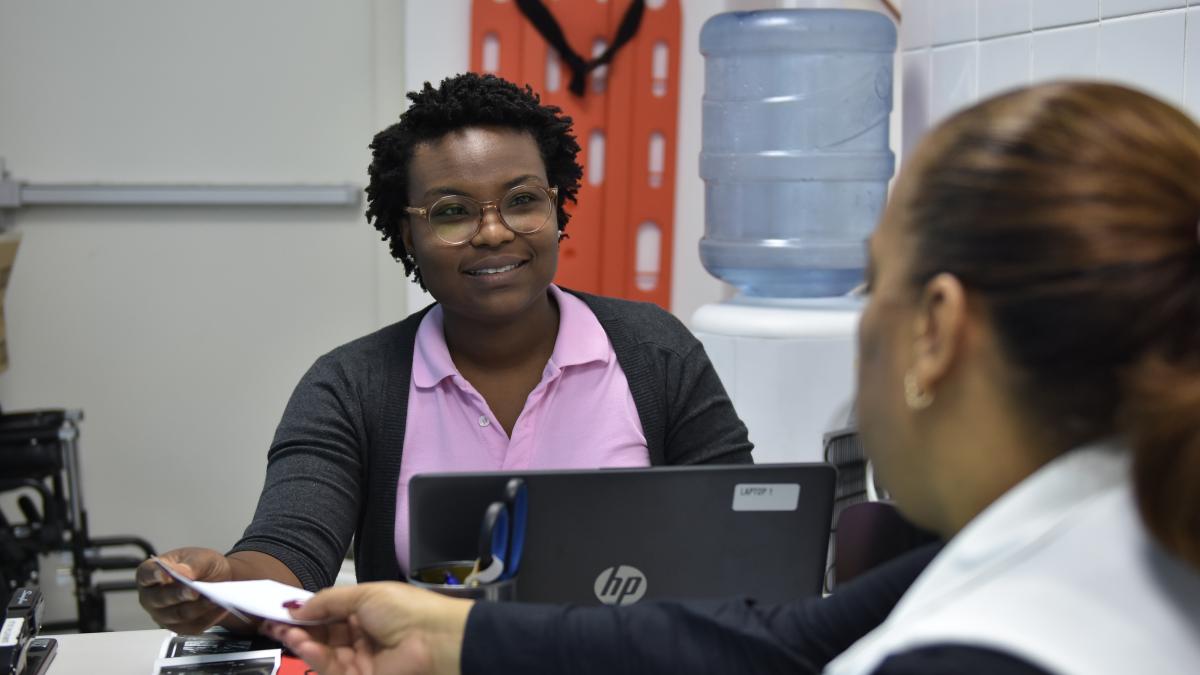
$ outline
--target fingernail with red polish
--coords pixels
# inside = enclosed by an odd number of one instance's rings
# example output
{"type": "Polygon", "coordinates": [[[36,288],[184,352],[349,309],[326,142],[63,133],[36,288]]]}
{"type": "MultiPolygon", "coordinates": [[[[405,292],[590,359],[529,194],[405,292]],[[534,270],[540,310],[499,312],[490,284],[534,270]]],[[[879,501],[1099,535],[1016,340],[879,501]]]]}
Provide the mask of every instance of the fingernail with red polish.
{"type": "Polygon", "coordinates": [[[289,609],[298,609],[302,607],[303,603],[298,600],[289,600],[282,603],[282,607],[289,609]]]}

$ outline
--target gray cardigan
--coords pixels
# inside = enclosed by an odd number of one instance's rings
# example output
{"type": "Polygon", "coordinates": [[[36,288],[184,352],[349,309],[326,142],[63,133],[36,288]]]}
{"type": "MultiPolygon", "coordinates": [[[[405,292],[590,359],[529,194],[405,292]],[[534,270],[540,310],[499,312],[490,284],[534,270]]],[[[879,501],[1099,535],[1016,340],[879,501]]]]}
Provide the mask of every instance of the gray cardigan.
{"type": "MultiPolygon", "coordinates": [[[[354,535],[358,581],[398,580],[400,572],[394,549],[396,501],[416,332],[428,307],[399,322],[340,347],[319,358],[299,382],[285,410],[268,455],[267,478],[252,522],[232,551],[256,551],[271,555],[286,565],[309,591],[332,585],[354,535]]],[[[675,317],[656,306],[570,291],[590,307],[606,332],[627,379],[647,441],[651,464],[750,463],[752,447],[744,424],[739,419],[701,344],[675,317]]]]}

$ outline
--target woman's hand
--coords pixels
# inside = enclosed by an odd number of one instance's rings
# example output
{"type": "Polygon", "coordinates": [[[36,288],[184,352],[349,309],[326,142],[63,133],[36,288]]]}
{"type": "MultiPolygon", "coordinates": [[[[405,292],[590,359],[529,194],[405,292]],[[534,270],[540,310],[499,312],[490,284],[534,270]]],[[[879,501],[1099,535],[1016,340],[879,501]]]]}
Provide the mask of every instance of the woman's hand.
{"type": "Polygon", "coordinates": [[[269,622],[264,624],[263,631],[281,642],[323,675],[398,675],[414,673],[458,673],[464,632],[472,601],[450,598],[396,582],[378,582],[321,591],[291,613],[296,619],[326,621],[326,625],[299,627],[269,622]]]}
{"type": "MultiPolygon", "coordinates": [[[[196,634],[220,621],[227,612],[199,596],[195,592],[172,578],[152,560],[146,560],[137,568],[136,575],[140,603],[158,625],[181,634],[196,634]]],[[[158,556],[175,570],[185,576],[195,580],[215,582],[232,580],[232,571],[230,563],[224,555],[212,549],[190,547],[177,549],[158,556]]]]}

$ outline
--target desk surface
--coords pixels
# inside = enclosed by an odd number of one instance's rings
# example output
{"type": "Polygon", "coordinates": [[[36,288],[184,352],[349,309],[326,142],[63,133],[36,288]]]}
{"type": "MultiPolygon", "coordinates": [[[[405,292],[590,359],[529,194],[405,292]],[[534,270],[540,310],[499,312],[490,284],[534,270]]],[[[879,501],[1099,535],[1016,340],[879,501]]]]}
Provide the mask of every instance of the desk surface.
{"type": "Polygon", "coordinates": [[[58,635],[47,636],[58,640],[57,654],[48,671],[48,675],[80,675],[100,673],[115,675],[150,675],[161,645],[171,633],[164,629],[152,630],[58,635]]]}

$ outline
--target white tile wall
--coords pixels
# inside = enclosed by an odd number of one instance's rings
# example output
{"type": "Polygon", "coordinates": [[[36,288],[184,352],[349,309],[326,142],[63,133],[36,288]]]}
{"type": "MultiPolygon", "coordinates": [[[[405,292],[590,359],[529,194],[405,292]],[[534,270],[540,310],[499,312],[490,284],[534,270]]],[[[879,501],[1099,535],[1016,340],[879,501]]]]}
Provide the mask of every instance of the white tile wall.
{"type": "Polygon", "coordinates": [[[1098,74],[1102,79],[1111,79],[1137,87],[1175,104],[1182,104],[1184,99],[1183,79],[1184,75],[1185,10],[1177,10],[1131,16],[1109,21],[1103,21],[1100,28],[1098,74]]]}
{"type": "Polygon", "coordinates": [[[1034,29],[1069,25],[1097,21],[1099,12],[1099,0],[1035,0],[1032,4],[1032,24],[1034,29]]]}
{"type": "Polygon", "coordinates": [[[925,132],[959,108],[1017,85],[1055,79],[1104,79],[1136,86],[1181,106],[1200,122],[1200,0],[904,0],[901,30],[900,151],[901,162],[925,132]]]}
{"type": "Polygon", "coordinates": [[[945,47],[931,49],[931,101],[930,105],[931,121],[939,120],[956,110],[976,101],[978,49],[976,42],[971,42],[945,47]]]}
{"type": "Polygon", "coordinates": [[[932,45],[942,45],[974,40],[977,36],[977,7],[976,0],[931,0],[930,6],[932,25],[932,45]]]}
{"type": "Polygon", "coordinates": [[[1068,78],[1092,78],[1096,77],[1099,24],[1094,22],[1089,24],[1034,32],[1032,48],[1032,75],[1033,81],[1068,78]]]}
{"type": "Polygon", "coordinates": [[[1186,50],[1184,71],[1185,75],[1185,106],[1195,119],[1200,120],[1200,0],[1192,0],[1192,4],[1197,8],[1189,9],[1186,18],[1186,50]]]}
{"type": "Polygon", "coordinates": [[[930,112],[929,107],[931,99],[929,88],[931,80],[930,75],[930,49],[921,49],[904,53],[901,59],[902,77],[904,81],[901,105],[902,110],[901,145],[901,157],[909,156],[926,129],[930,126],[930,112]]]}
{"type": "Polygon", "coordinates": [[[1187,4],[1187,0],[1100,0],[1101,19],[1169,9],[1184,8],[1187,4]]]}
{"type": "Polygon", "coordinates": [[[1032,0],[978,0],[978,38],[983,39],[1020,33],[1028,33],[1031,29],[1032,0]]]}
{"type": "Polygon", "coordinates": [[[1200,121],[1200,0],[903,0],[902,47],[901,153],[908,154],[926,130],[961,107],[1014,86],[1064,78],[1100,79],[1128,83],[1182,106],[1200,121]]]}
{"type": "Polygon", "coordinates": [[[978,60],[978,98],[983,99],[1007,89],[1025,85],[1030,82],[1032,37],[1026,34],[979,42],[978,60]]]}
{"type": "Polygon", "coordinates": [[[930,4],[933,0],[904,0],[902,7],[903,17],[900,26],[900,43],[901,49],[913,49],[929,46],[931,39],[931,15],[930,4]]]}

